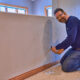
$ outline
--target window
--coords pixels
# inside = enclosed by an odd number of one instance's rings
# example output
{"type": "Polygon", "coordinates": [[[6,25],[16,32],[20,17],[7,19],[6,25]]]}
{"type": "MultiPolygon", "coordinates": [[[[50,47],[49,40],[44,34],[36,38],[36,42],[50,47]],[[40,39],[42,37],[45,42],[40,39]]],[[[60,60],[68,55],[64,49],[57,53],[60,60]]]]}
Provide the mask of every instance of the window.
{"type": "Polygon", "coordinates": [[[16,8],[10,7],[8,7],[7,10],[7,12],[12,13],[17,13],[16,10],[16,8]]]}
{"type": "Polygon", "coordinates": [[[4,6],[0,5],[0,12],[5,12],[6,10],[6,8],[4,6]]]}
{"type": "Polygon", "coordinates": [[[48,6],[46,7],[45,8],[45,16],[50,16],[51,18],[52,14],[52,6],[48,6]]]}
{"type": "Polygon", "coordinates": [[[28,12],[28,8],[24,7],[16,6],[6,4],[0,3],[0,12],[4,12],[13,13],[22,14],[26,14],[27,16],[28,12]]]}
{"type": "Polygon", "coordinates": [[[19,14],[25,14],[25,9],[23,9],[19,8],[18,11],[19,14]]]}

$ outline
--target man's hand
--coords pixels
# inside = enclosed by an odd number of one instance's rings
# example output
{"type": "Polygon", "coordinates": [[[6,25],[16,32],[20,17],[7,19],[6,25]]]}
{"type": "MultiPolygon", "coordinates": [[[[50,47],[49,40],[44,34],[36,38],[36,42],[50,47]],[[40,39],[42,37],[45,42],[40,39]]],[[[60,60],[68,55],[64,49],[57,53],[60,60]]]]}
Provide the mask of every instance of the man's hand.
{"type": "Polygon", "coordinates": [[[58,49],[57,51],[56,47],[51,47],[51,49],[54,53],[59,54],[60,54],[65,50],[63,49],[58,49]]]}
{"type": "Polygon", "coordinates": [[[52,52],[57,53],[57,51],[55,47],[51,47],[52,52]]]}
{"type": "Polygon", "coordinates": [[[59,49],[57,52],[57,54],[61,54],[64,50],[65,49],[59,49]]]}

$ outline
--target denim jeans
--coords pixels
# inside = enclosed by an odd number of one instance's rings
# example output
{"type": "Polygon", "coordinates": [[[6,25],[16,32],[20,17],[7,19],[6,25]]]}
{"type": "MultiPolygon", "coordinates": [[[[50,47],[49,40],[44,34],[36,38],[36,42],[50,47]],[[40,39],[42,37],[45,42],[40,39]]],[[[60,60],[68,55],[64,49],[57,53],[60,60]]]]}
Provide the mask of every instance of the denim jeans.
{"type": "Polygon", "coordinates": [[[73,50],[72,48],[68,50],[62,58],[60,62],[62,66],[62,70],[65,72],[71,72],[76,71],[79,67],[80,69],[80,50],[73,50]]]}

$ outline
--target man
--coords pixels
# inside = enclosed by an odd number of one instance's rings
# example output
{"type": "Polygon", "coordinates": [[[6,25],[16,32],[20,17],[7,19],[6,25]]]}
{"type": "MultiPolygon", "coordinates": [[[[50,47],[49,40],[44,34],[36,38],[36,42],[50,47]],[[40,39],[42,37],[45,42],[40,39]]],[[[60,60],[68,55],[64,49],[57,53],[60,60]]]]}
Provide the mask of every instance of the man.
{"type": "Polygon", "coordinates": [[[59,54],[60,54],[66,49],[70,46],[71,46],[73,47],[69,49],[62,58],[60,62],[62,67],[62,70],[65,72],[72,72],[78,70],[79,67],[80,69],[80,20],[77,18],[73,16],[70,16],[67,14],[66,13],[63,9],[59,8],[58,8],[54,11],[54,15],[59,22],[67,24],[66,25],[67,36],[65,40],[60,43],[56,46],[54,48],[54,45],[51,49],[54,53],[59,54]]]}

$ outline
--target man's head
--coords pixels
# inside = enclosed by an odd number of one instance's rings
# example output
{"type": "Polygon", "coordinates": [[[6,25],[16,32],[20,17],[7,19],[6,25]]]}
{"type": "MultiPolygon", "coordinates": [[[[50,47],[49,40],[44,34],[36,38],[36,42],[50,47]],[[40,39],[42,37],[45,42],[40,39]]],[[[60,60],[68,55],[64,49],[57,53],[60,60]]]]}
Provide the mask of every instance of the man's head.
{"type": "Polygon", "coordinates": [[[66,22],[68,18],[69,17],[63,9],[59,8],[58,8],[54,10],[54,14],[56,18],[59,22],[66,23],[66,22]]]}

